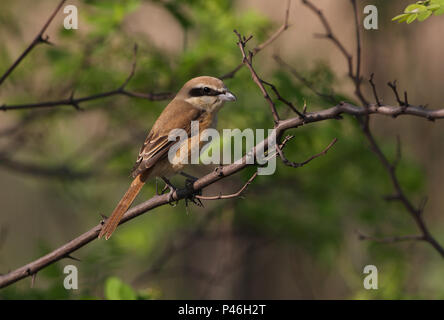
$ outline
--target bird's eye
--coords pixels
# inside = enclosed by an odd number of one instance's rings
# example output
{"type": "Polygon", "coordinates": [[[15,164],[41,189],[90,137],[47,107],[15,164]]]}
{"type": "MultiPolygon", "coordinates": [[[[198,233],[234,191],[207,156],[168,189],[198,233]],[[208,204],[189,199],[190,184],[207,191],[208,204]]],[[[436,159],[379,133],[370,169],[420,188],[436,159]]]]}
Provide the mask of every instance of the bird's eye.
{"type": "Polygon", "coordinates": [[[207,94],[211,92],[211,89],[208,87],[204,87],[203,90],[204,93],[207,94]]]}

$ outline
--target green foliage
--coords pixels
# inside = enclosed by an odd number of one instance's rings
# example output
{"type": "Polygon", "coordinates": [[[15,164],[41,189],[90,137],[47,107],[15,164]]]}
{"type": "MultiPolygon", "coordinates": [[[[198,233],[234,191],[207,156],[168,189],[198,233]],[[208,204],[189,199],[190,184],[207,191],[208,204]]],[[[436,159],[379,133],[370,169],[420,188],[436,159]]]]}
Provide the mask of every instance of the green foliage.
{"type": "Polygon", "coordinates": [[[156,292],[151,291],[147,290],[138,291],[134,290],[131,286],[125,283],[120,279],[116,277],[109,277],[105,282],[104,294],[106,299],[111,300],[146,300],[158,298],[156,292]]]}
{"type": "Polygon", "coordinates": [[[423,21],[430,17],[433,13],[436,16],[444,14],[444,0],[428,0],[424,1],[419,1],[414,4],[411,4],[406,7],[403,14],[398,15],[391,20],[394,21],[398,21],[398,23],[405,22],[409,24],[416,20],[423,21]]]}

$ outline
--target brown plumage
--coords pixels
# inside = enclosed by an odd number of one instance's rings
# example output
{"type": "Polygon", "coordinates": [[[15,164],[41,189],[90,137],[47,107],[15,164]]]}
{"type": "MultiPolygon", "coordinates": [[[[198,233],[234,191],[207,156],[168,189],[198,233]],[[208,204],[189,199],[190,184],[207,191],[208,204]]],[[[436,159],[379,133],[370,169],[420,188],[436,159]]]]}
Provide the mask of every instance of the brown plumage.
{"type": "MultiPolygon", "coordinates": [[[[235,101],[235,96],[229,92],[221,80],[211,77],[204,76],[191,79],[186,83],[158,117],[141,148],[137,159],[132,171],[133,180],[129,188],[116,207],[111,215],[106,221],[99,234],[99,238],[104,236],[107,240],[117,227],[121,219],[136,197],[147,180],[153,177],[169,177],[183,169],[184,163],[171,164],[168,158],[168,150],[177,142],[168,140],[168,136],[171,130],[178,129],[184,129],[188,137],[188,156],[194,148],[201,148],[202,144],[199,139],[191,139],[191,121],[199,121],[199,136],[204,129],[215,127],[217,113],[225,101],[235,101]]],[[[176,153],[176,157],[179,157],[180,148],[176,153]]]]}

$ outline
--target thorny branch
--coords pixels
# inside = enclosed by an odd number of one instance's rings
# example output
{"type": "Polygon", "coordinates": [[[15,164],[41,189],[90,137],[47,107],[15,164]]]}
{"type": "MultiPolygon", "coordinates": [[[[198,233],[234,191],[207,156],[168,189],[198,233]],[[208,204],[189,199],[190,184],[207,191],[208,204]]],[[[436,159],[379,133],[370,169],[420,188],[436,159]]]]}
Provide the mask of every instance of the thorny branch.
{"type": "MultiPolygon", "coordinates": [[[[434,110],[428,110],[421,106],[412,106],[407,103],[397,106],[384,105],[380,103],[368,104],[365,99],[360,99],[362,105],[358,106],[345,102],[341,102],[330,108],[314,112],[304,112],[302,116],[297,116],[283,120],[279,118],[274,103],[268,94],[264,86],[264,81],[259,78],[252,64],[253,52],[245,53],[245,44],[251,38],[245,38],[236,32],[239,40],[238,45],[242,53],[242,63],[248,67],[252,75],[254,81],[259,87],[271,109],[275,122],[274,127],[277,137],[281,137],[286,130],[295,128],[312,123],[332,119],[340,119],[341,114],[348,114],[356,117],[377,114],[395,117],[401,115],[409,115],[421,117],[430,120],[440,119],[444,118],[444,109],[434,110]]],[[[174,191],[171,198],[168,194],[157,195],[127,211],[121,220],[122,224],[142,214],[165,204],[187,198],[209,186],[252,165],[246,162],[248,153],[238,162],[220,167],[195,181],[191,186],[174,191]]],[[[90,242],[96,240],[102,226],[103,221],[88,231],[44,256],[15,270],[0,276],[0,288],[6,286],[26,277],[35,275],[41,269],[63,258],[70,257],[71,253],[86,245],[90,242]]],[[[400,185],[396,175],[396,166],[388,161],[371,134],[369,126],[365,124],[363,131],[370,143],[373,150],[377,155],[390,175],[396,193],[392,198],[401,202],[414,219],[423,235],[418,236],[407,236],[397,237],[397,239],[422,240],[429,243],[444,257],[444,251],[440,244],[432,237],[423,220],[421,214],[424,208],[425,201],[417,208],[409,201],[400,185]]],[[[355,84],[355,94],[361,91],[360,67],[353,73],[352,57],[331,30],[330,26],[320,10],[307,0],[302,1],[317,14],[328,31],[326,37],[332,40],[343,53],[349,63],[349,73],[355,84]]],[[[272,142],[272,138],[268,137],[256,145],[252,150],[254,157],[257,150],[265,150],[272,142]]],[[[321,153],[310,158],[306,162],[326,153],[337,140],[333,140],[321,153]]],[[[286,137],[280,145],[281,150],[292,137],[286,137]]],[[[242,193],[255,176],[253,176],[237,194],[242,193]]],[[[356,5],[353,0],[351,4],[356,5]]]]}
{"type": "Polygon", "coordinates": [[[134,54],[134,57],[130,73],[123,83],[118,88],[109,91],[78,98],[74,98],[74,92],[72,92],[69,98],[53,101],[48,101],[35,103],[12,105],[0,105],[0,111],[27,109],[31,109],[64,106],[72,106],[77,110],[81,110],[80,105],[82,103],[90,101],[118,95],[123,95],[131,97],[146,99],[152,101],[157,101],[169,99],[175,96],[171,93],[166,92],[164,93],[145,93],[130,91],[125,88],[135,74],[136,65],[137,45],[135,45],[133,50],[134,54]]]}
{"type": "MultiPolygon", "coordinates": [[[[287,0],[287,4],[285,14],[285,18],[283,23],[279,29],[274,33],[266,40],[262,43],[260,44],[251,51],[252,55],[253,56],[257,54],[258,53],[277,39],[284,31],[288,29],[289,25],[289,17],[291,0],[287,0]]],[[[245,65],[242,61],[240,64],[231,71],[219,77],[220,79],[225,80],[223,79],[233,78],[240,69],[245,65]]]]}
{"type": "MultiPolygon", "coordinates": [[[[406,112],[399,111],[397,107],[380,107],[372,106],[366,108],[343,103],[328,109],[315,112],[309,112],[305,114],[305,120],[300,117],[295,117],[283,120],[275,127],[277,136],[282,135],[286,130],[299,127],[311,123],[333,119],[337,119],[339,115],[344,114],[356,115],[375,114],[390,115],[398,113],[404,115],[410,114],[427,118],[432,117],[436,119],[444,118],[444,109],[438,110],[433,110],[415,109],[411,106],[407,108],[406,112]]],[[[32,262],[9,273],[0,276],[0,288],[32,275],[47,266],[63,258],[92,241],[96,240],[101,228],[103,221],[88,231],[44,256],[32,262]]],[[[171,201],[174,202],[186,198],[200,190],[240,171],[250,166],[246,161],[247,155],[242,158],[242,161],[216,168],[214,171],[200,178],[193,183],[192,188],[181,189],[174,192],[171,201]]],[[[144,213],[152,210],[158,207],[169,203],[169,194],[157,195],[127,211],[123,217],[121,223],[122,224],[144,213]]],[[[267,138],[256,145],[253,150],[263,150],[272,142],[267,138]]]]}
{"type": "Polygon", "coordinates": [[[242,195],[248,187],[258,175],[257,170],[242,187],[240,190],[235,193],[230,194],[226,195],[210,196],[203,196],[199,195],[195,196],[197,198],[201,200],[212,200],[229,199],[238,197],[242,196],[242,195]]]}
{"type": "MultiPolygon", "coordinates": [[[[368,116],[372,113],[381,113],[380,108],[387,108],[380,101],[373,80],[373,73],[369,81],[372,88],[376,104],[369,104],[363,94],[361,86],[362,82],[360,77],[361,42],[359,32],[359,21],[356,0],[350,0],[352,4],[355,20],[357,47],[357,59],[356,72],[353,73],[352,57],[334,34],[327,20],[320,9],[308,0],[302,0],[302,2],[315,12],[325,28],[327,33],[326,37],[332,40],[333,42],[344,55],[347,60],[350,78],[354,81],[355,87],[355,94],[363,105],[365,118],[364,122],[360,121],[362,130],[369,143],[372,150],[377,156],[389,175],[390,179],[395,190],[395,195],[391,196],[391,200],[398,200],[412,217],[422,234],[417,240],[422,240],[428,242],[444,258],[444,249],[431,234],[423,218],[424,205],[422,204],[417,208],[412,203],[405,193],[400,183],[396,173],[396,166],[399,161],[400,153],[400,143],[398,140],[398,146],[397,157],[394,163],[390,163],[375,139],[370,129],[368,116]]],[[[424,117],[431,121],[443,117],[444,113],[443,109],[439,110],[429,111],[422,106],[418,106],[413,109],[409,104],[407,98],[407,92],[404,92],[404,101],[401,100],[397,90],[396,81],[392,83],[389,81],[388,85],[393,91],[396,99],[399,105],[396,112],[392,114],[393,117],[410,112],[414,112],[416,116],[424,117]]],[[[388,107],[393,111],[395,107],[388,107]]]]}
{"type": "Polygon", "coordinates": [[[43,37],[46,30],[58,12],[65,2],[67,0],[62,0],[53,12],[42,28],[32,42],[5,72],[0,78],[0,86],[5,80],[13,71],[20,63],[32,50],[36,46],[41,43],[50,44],[48,36],[43,37]]]}

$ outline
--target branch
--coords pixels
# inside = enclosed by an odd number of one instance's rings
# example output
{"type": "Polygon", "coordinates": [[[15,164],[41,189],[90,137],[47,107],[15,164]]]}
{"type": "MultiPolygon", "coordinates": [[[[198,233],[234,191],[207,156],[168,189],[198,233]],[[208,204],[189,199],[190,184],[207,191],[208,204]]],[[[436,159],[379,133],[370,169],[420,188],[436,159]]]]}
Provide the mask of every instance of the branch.
{"type": "Polygon", "coordinates": [[[392,243],[408,241],[423,241],[425,240],[423,236],[421,235],[414,235],[396,236],[380,238],[371,236],[367,236],[358,232],[357,231],[359,240],[368,240],[381,243],[392,243]]]}
{"type": "Polygon", "coordinates": [[[368,115],[371,113],[390,114],[395,117],[406,113],[432,120],[443,118],[444,114],[444,109],[428,111],[422,106],[413,107],[407,103],[407,92],[403,93],[405,101],[401,101],[396,85],[396,81],[387,83],[393,91],[400,107],[386,106],[381,104],[377,95],[376,88],[373,83],[373,74],[370,78],[370,84],[372,87],[377,104],[369,105],[367,101],[362,94],[361,88],[360,69],[360,65],[361,45],[360,41],[358,15],[356,5],[356,0],[350,0],[354,10],[356,33],[358,64],[357,62],[356,74],[353,73],[352,66],[352,58],[338,39],[332,34],[331,29],[325,17],[320,10],[307,0],[302,0],[306,5],[316,13],[323,24],[327,32],[327,38],[330,38],[345,55],[349,64],[349,76],[355,81],[355,94],[363,105],[363,112],[354,115],[365,115],[365,121],[360,120],[363,133],[369,142],[372,150],[376,155],[386,170],[389,176],[396,194],[390,200],[397,200],[401,202],[406,210],[411,216],[422,233],[422,240],[427,242],[444,258],[444,249],[431,234],[423,219],[422,214],[425,204],[421,204],[417,209],[408,198],[403,190],[396,174],[396,165],[399,161],[400,153],[400,142],[398,142],[397,157],[393,165],[390,163],[373,136],[370,129],[368,115]]]}
{"type": "Polygon", "coordinates": [[[356,72],[353,71],[353,57],[338,38],[333,32],[331,27],[326,18],[321,10],[308,0],[302,0],[303,3],[317,15],[324,27],[326,33],[322,35],[316,35],[319,37],[326,38],[332,41],[344,56],[347,62],[348,70],[348,75],[350,79],[354,82],[355,88],[355,93],[359,98],[365,107],[368,103],[361,91],[361,86],[360,88],[361,80],[360,74],[361,64],[361,42],[359,28],[359,22],[357,9],[355,0],[351,0],[353,7],[356,33],[357,45],[357,59],[356,72]]]}
{"type": "Polygon", "coordinates": [[[355,85],[355,94],[366,107],[368,103],[361,90],[361,54],[361,44],[360,29],[358,12],[357,7],[356,0],[350,0],[352,4],[353,8],[354,16],[355,27],[356,37],[356,55],[357,59],[356,68],[355,74],[353,78],[355,85]]]}
{"type": "Polygon", "coordinates": [[[246,44],[252,37],[246,38],[245,36],[241,36],[235,29],[234,32],[237,36],[239,41],[237,43],[241,51],[242,55],[242,62],[247,66],[251,73],[253,80],[259,87],[265,99],[269,105],[274,119],[275,125],[279,123],[280,119],[278,114],[274,103],[268,94],[268,93],[263,84],[263,82],[258,76],[252,65],[252,59],[253,55],[251,51],[249,51],[249,56],[248,58],[245,52],[245,48],[246,44]]]}
{"type": "MultiPolygon", "coordinates": [[[[310,157],[306,160],[302,162],[298,163],[288,160],[285,156],[282,150],[282,148],[277,146],[277,150],[280,156],[280,157],[285,165],[295,168],[298,168],[303,166],[307,164],[313,160],[321,156],[326,154],[330,149],[337,142],[337,138],[334,138],[326,148],[322,151],[321,152],[310,157]]],[[[284,142],[286,142],[285,139],[284,142]]]]}
{"type": "Polygon", "coordinates": [[[74,98],[74,91],[69,98],[55,101],[49,101],[29,104],[7,105],[0,106],[1,111],[25,109],[31,109],[64,106],[72,106],[77,110],[81,110],[80,103],[117,95],[122,95],[150,100],[151,101],[158,101],[172,98],[174,94],[166,92],[167,93],[142,93],[125,90],[127,85],[135,74],[136,64],[137,44],[134,47],[134,57],[130,73],[123,83],[117,88],[113,90],[79,98],[74,98]]]}
{"type": "Polygon", "coordinates": [[[34,47],[41,43],[45,43],[49,44],[49,40],[48,42],[49,36],[43,37],[44,33],[54,18],[57,13],[65,2],[67,0],[62,0],[53,12],[42,28],[37,35],[26,49],[6,71],[0,78],[0,86],[4,81],[13,71],[20,63],[31,51],[34,47]]]}
{"type": "MultiPolygon", "coordinates": [[[[288,20],[289,20],[289,16],[291,0],[287,0],[287,5],[285,13],[285,18],[283,23],[280,28],[261,44],[260,44],[252,50],[252,55],[254,56],[277,39],[284,31],[288,29],[289,25],[288,20]]],[[[241,63],[237,66],[231,71],[219,77],[222,80],[230,78],[233,78],[235,75],[244,65],[245,64],[241,63]]]]}
{"type": "MultiPolygon", "coordinates": [[[[101,223],[83,234],[44,256],[28,264],[6,274],[0,276],[0,288],[32,275],[47,266],[64,258],[80,248],[97,239],[102,223],[101,223]]],[[[283,134],[286,130],[299,127],[307,124],[336,118],[343,113],[353,115],[374,114],[390,115],[395,114],[400,107],[387,106],[379,107],[370,105],[368,109],[344,103],[325,110],[307,113],[304,120],[299,117],[295,117],[280,121],[275,127],[277,136],[283,134]]],[[[174,192],[172,196],[171,203],[186,198],[200,190],[240,171],[252,165],[246,163],[247,154],[252,154],[256,157],[256,150],[265,150],[269,143],[271,138],[267,138],[259,143],[248,153],[238,162],[226,166],[218,167],[212,172],[200,178],[193,183],[192,188],[181,189],[174,192]]],[[[148,212],[158,207],[169,203],[169,194],[157,195],[127,211],[121,220],[121,224],[125,223],[146,212],[148,212]]],[[[416,109],[410,105],[403,114],[410,114],[426,118],[431,117],[438,119],[444,118],[444,109],[432,111],[421,109],[416,109]]]]}
{"type": "Polygon", "coordinates": [[[302,3],[314,12],[318,17],[323,25],[325,29],[326,33],[321,35],[317,34],[316,36],[319,37],[326,38],[332,41],[338,48],[344,56],[347,61],[348,67],[348,73],[351,78],[353,78],[353,73],[352,56],[345,47],[338,39],[333,33],[331,28],[329,24],[322,11],[313,4],[308,0],[302,0],[302,3]]]}
{"type": "Polygon", "coordinates": [[[0,165],[10,170],[18,171],[18,172],[26,174],[31,174],[35,176],[41,177],[52,178],[58,178],[66,180],[84,179],[91,178],[95,174],[91,171],[78,171],[74,170],[69,167],[64,165],[48,166],[40,166],[32,163],[22,162],[10,159],[8,156],[0,154],[0,165]]]}
{"type": "Polygon", "coordinates": [[[170,99],[175,95],[169,92],[161,93],[145,93],[129,91],[121,87],[117,88],[117,89],[105,92],[83,97],[79,98],[74,98],[72,94],[69,98],[60,100],[26,104],[10,105],[4,105],[0,106],[0,111],[27,109],[46,108],[50,107],[67,106],[71,106],[80,111],[79,104],[85,102],[99,99],[116,95],[124,95],[126,96],[144,99],[151,101],[160,101],[170,99]]]}
{"type": "Polygon", "coordinates": [[[405,104],[400,98],[399,94],[398,93],[397,86],[397,82],[396,80],[392,82],[388,82],[387,85],[392,89],[394,94],[396,98],[397,103],[398,101],[399,106],[404,106],[405,104]]]}
{"type": "Polygon", "coordinates": [[[282,67],[284,67],[288,69],[290,73],[294,76],[317,95],[327,101],[335,104],[339,102],[332,94],[326,94],[319,91],[315,88],[314,84],[304,77],[295,69],[287,63],[281,58],[277,55],[272,56],[278,64],[282,67]]]}
{"type": "Polygon", "coordinates": [[[376,87],[373,81],[374,75],[374,73],[371,73],[371,75],[369,79],[369,82],[372,88],[373,94],[376,102],[378,106],[381,106],[381,103],[377,93],[376,87]]]}
{"type": "Polygon", "coordinates": [[[277,98],[277,99],[285,104],[293,111],[298,115],[303,118],[304,116],[304,114],[298,111],[294,105],[290,102],[281,96],[278,90],[273,84],[261,79],[261,82],[269,86],[275,94],[277,98]]]}
{"type": "Polygon", "coordinates": [[[235,193],[234,193],[227,195],[221,195],[221,194],[217,196],[199,196],[201,195],[194,196],[197,198],[201,200],[212,200],[229,199],[233,198],[240,197],[252,182],[257,176],[257,170],[243,186],[240,190],[235,193]]]}

